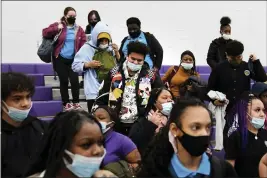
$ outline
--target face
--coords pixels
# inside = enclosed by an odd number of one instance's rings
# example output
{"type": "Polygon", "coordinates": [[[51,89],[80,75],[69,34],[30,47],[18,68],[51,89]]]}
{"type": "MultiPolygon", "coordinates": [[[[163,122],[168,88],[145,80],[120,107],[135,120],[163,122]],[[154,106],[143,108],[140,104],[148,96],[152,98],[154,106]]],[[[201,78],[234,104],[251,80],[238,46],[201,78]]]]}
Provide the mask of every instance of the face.
{"type": "Polygon", "coordinates": [[[99,44],[105,45],[109,43],[109,40],[105,38],[101,38],[99,41],[99,44]]]}
{"type": "MultiPolygon", "coordinates": [[[[194,136],[206,136],[211,134],[211,120],[210,116],[208,112],[205,108],[201,107],[188,107],[181,116],[180,120],[181,124],[182,130],[189,135],[194,136]]],[[[181,137],[183,136],[183,132],[177,127],[175,123],[172,123],[170,126],[170,131],[171,131],[173,135],[178,135],[176,136],[181,137]]]]}
{"type": "Polygon", "coordinates": [[[94,115],[99,122],[102,121],[100,122],[104,122],[108,123],[111,122],[111,119],[108,112],[104,109],[102,108],[97,109],[94,113],[94,115]]]}
{"type": "Polygon", "coordinates": [[[190,63],[188,64],[193,63],[194,63],[194,62],[193,58],[189,55],[184,55],[182,58],[181,62],[184,63],[190,63]]]}
{"type": "Polygon", "coordinates": [[[72,17],[76,18],[76,12],[74,11],[69,11],[65,17],[66,19],[70,17],[72,17]]]}
{"type": "Polygon", "coordinates": [[[172,96],[170,92],[166,90],[162,90],[162,91],[158,97],[155,105],[157,109],[161,111],[163,108],[162,109],[162,104],[170,102],[173,102],[173,100],[172,96]]]}
{"type": "Polygon", "coordinates": [[[227,54],[227,58],[230,63],[234,65],[238,65],[242,62],[243,56],[242,55],[236,56],[228,56],[227,54]]]}
{"type": "Polygon", "coordinates": [[[220,32],[222,34],[232,35],[231,34],[231,27],[229,26],[225,26],[225,28],[224,26],[220,32]]]}
{"type": "Polygon", "coordinates": [[[69,150],[71,152],[74,154],[78,154],[87,157],[101,157],[104,153],[104,149],[103,145],[104,141],[104,138],[99,127],[96,123],[92,124],[88,122],[84,122],[80,130],[75,136],[73,140],[72,144],[69,150]]]}
{"type": "Polygon", "coordinates": [[[99,19],[97,19],[95,14],[94,14],[90,17],[89,18],[89,23],[93,24],[99,21],[97,20],[99,19]]]}
{"type": "Polygon", "coordinates": [[[260,98],[264,105],[266,111],[267,107],[267,91],[266,91],[264,92],[260,95],[260,98]]]}
{"type": "Polygon", "coordinates": [[[139,32],[140,31],[140,27],[136,24],[130,24],[127,26],[128,28],[129,35],[130,33],[139,32]]]}
{"type": "MultiPolygon", "coordinates": [[[[31,97],[30,93],[25,91],[26,92],[13,92],[9,95],[5,101],[6,104],[11,107],[21,110],[26,110],[30,108],[31,106],[32,100],[31,102],[31,97]]],[[[3,109],[7,110],[7,108],[2,104],[3,109]]]]}
{"type": "Polygon", "coordinates": [[[139,65],[143,65],[144,64],[144,60],[145,56],[142,54],[137,53],[133,52],[130,54],[129,53],[128,60],[129,62],[139,65]]]}
{"type": "MultiPolygon", "coordinates": [[[[252,117],[260,118],[265,119],[265,109],[263,104],[261,100],[257,99],[255,99],[249,104],[248,105],[248,114],[252,117]]],[[[249,117],[248,115],[248,119],[252,119],[249,117]]]]}

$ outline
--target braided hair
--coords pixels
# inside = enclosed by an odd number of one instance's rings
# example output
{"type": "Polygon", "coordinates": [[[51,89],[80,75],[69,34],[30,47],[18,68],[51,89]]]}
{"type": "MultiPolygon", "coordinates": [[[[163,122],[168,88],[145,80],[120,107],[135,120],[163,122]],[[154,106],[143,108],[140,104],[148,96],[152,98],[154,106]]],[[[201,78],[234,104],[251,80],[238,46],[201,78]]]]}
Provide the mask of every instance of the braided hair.
{"type": "Polygon", "coordinates": [[[71,110],[73,111],[62,112],[56,115],[54,119],[51,123],[49,127],[48,133],[46,137],[46,144],[43,151],[41,156],[45,159],[45,166],[46,172],[44,176],[45,178],[52,177],[56,177],[56,175],[61,168],[66,167],[63,161],[64,151],[69,148],[72,143],[74,137],[79,131],[84,123],[87,122],[91,124],[97,124],[101,131],[101,126],[97,120],[92,115],[85,111],[79,111],[71,110]]]}

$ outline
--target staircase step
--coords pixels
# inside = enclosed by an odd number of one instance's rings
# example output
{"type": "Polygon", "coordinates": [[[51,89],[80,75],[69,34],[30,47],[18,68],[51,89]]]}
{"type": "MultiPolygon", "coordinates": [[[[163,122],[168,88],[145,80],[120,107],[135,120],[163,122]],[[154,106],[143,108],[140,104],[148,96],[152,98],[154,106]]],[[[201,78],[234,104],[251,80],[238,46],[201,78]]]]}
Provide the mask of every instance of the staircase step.
{"type": "Polygon", "coordinates": [[[62,102],[60,101],[33,101],[33,105],[31,111],[30,110],[30,115],[37,117],[48,116],[55,116],[55,115],[63,110],[62,102]]]}
{"type": "Polygon", "coordinates": [[[44,81],[44,74],[27,74],[28,76],[33,78],[34,82],[34,85],[37,86],[44,86],[45,82],[44,81]]]}
{"type": "MultiPolygon", "coordinates": [[[[57,80],[54,80],[54,76],[44,76],[44,80],[45,86],[58,87],[60,86],[59,79],[57,75],[57,80]]],[[[79,76],[79,82],[82,81],[82,76],[79,76]]],[[[69,81],[69,85],[70,87],[70,83],[69,81]]]]}
{"type": "Polygon", "coordinates": [[[35,92],[32,98],[32,101],[49,101],[53,99],[52,94],[52,87],[44,86],[36,86],[35,88],[35,92]]]}
{"type": "MultiPolygon", "coordinates": [[[[60,89],[56,88],[53,88],[52,92],[53,100],[61,100],[61,98],[60,89]]],[[[84,89],[80,89],[80,93],[79,98],[81,100],[85,100],[86,98],[84,93],[84,89]]],[[[71,101],[73,99],[71,89],[68,89],[69,97],[71,101]]]]}

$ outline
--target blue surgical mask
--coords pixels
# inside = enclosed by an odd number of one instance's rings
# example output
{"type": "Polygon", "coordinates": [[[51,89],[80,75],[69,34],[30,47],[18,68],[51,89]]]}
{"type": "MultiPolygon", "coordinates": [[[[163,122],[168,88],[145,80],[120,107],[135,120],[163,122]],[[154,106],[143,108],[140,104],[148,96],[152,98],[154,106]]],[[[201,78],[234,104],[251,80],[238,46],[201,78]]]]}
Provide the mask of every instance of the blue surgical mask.
{"type": "Polygon", "coordinates": [[[105,133],[112,128],[111,125],[113,123],[115,123],[113,121],[108,123],[104,122],[100,122],[102,121],[98,122],[101,124],[102,132],[105,133]]]}
{"type": "Polygon", "coordinates": [[[75,154],[72,153],[66,150],[65,151],[66,154],[69,155],[72,160],[72,163],[70,164],[64,159],[65,164],[68,169],[74,174],[79,177],[92,177],[96,171],[100,170],[100,166],[106,154],[106,150],[104,148],[104,152],[103,156],[99,157],[86,157],[81,155],[75,154]]]}
{"type": "Polygon", "coordinates": [[[252,120],[249,120],[251,124],[252,124],[254,128],[259,129],[263,127],[265,123],[265,118],[263,118],[251,117],[250,115],[248,116],[252,118],[250,119],[252,120]]]}
{"type": "Polygon", "coordinates": [[[31,104],[30,108],[26,110],[22,110],[14,108],[9,106],[3,101],[1,102],[6,106],[7,110],[6,112],[4,109],[4,113],[5,111],[11,119],[18,122],[22,122],[23,121],[27,118],[30,111],[32,107],[32,101],[31,104]]]}
{"type": "Polygon", "coordinates": [[[165,115],[166,116],[170,116],[171,111],[173,107],[173,102],[166,102],[168,103],[163,103],[162,106],[163,109],[162,109],[161,113],[165,115]]]}
{"type": "Polygon", "coordinates": [[[127,66],[131,71],[136,72],[140,70],[141,70],[143,65],[131,63],[132,62],[127,61],[127,66]]]}

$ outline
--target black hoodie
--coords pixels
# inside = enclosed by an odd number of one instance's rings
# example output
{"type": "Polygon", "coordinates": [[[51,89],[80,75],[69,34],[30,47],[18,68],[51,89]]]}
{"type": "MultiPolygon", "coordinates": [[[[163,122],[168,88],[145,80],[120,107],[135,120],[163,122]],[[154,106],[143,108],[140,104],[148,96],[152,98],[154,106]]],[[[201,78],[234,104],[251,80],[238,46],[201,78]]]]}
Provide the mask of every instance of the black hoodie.
{"type": "Polygon", "coordinates": [[[32,174],[41,170],[38,169],[39,165],[38,164],[43,161],[39,157],[39,152],[41,149],[44,137],[48,127],[47,124],[41,121],[34,117],[28,116],[22,123],[20,127],[15,127],[11,125],[2,119],[1,126],[1,160],[2,162],[1,167],[2,173],[2,177],[19,177],[32,175],[32,174]]]}

